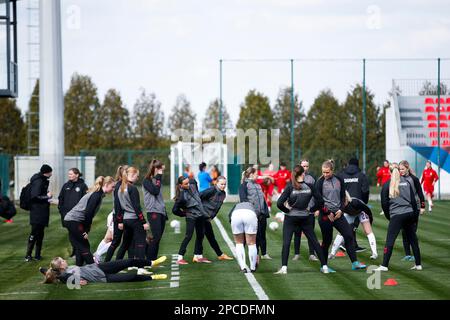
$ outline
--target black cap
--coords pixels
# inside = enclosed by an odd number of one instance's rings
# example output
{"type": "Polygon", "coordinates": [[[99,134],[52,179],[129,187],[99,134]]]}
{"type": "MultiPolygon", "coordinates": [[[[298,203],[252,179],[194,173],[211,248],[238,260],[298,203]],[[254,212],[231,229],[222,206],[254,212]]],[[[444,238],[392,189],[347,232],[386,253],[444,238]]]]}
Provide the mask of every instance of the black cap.
{"type": "Polygon", "coordinates": [[[351,158],[348,163],[350,165],[360,166],[359,165],[359,163],[358,159],[354,158],[351,158]]]}
{"type": "Polygon", "coordinates": [[[43,174],[49,173],[53,171],[51,167],[49,165],[45,164],[40,168],[40,173],[43,174]]]}

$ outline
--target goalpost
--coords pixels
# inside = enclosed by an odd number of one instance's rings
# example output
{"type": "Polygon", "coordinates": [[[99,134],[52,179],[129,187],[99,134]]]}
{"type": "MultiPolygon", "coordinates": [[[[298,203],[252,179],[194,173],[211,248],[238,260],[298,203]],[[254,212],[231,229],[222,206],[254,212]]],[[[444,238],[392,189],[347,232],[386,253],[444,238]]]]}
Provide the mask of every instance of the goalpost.
{"type": "MultiPolygon", "coordinates": [[[[218,169],[222,175],[228,178],[228,158],[227,160],[228,153],[226,144],[215,142],[210,143],[184,142],[180,141],[171,145],[170,152],[170,180],[171,178],[170,187],[170,195],[172,199],[175,195],[176,182],[178,177],[182,175],[186,166],[190,165],[195,178],[198,184],[199,163],[205,162],[209,169],[213,165],[217,166],[218,169]]],[[[228,195],[228,183],[226,191],[228,195]]]]}

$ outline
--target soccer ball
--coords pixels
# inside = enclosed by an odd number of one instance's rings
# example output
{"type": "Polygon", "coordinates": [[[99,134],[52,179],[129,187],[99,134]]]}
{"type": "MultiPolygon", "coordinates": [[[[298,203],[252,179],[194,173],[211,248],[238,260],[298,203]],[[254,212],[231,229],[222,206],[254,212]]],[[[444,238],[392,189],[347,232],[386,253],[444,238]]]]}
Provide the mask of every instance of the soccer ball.
{"type": "Polygon", "coordinates": [[[274,231],[278,229],[279,228],[279,224],[277,222],[273,221],[271,223],[270,221],[269,228],[273,231],[274,231]]]}
{"type": "Polygon", "coordinates": [[[285,221],[284,220],[285,216],[283,212],[278,212],[277,214],[276,212],[275,218],[277,221],[281,223],[285,221]]]}
{"type": "Polygon", "coordinates": [[[173,220],[170,222],[170,226],[173,228],[179,228],[180,226],[180,221],[178,220],[173,220]]]}

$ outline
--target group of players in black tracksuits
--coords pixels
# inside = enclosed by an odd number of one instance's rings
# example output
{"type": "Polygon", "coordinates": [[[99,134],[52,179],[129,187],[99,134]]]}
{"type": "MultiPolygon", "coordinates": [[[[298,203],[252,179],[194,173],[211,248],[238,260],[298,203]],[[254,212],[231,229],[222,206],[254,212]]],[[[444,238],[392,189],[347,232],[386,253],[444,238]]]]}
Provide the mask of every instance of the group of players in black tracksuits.
{"type": "MultiPolygon", "coordinates": [[[[139,192],[134,184],[138,180],[139,172],[135,167],[119,166],[115,180],[111,177],[98,177],[93,187],[88,190],[77,168],[69,169],[69,180],[63,187],[58,198],[62,224],[68,230],[77,266],[96,264],[90,249],[88,238],[93,219],[100,207],[105,193],[114,193],[113,238],[104,262],[109,263],[118,247],[117,260],[122,260],[127,250],[130,257],[140,261],[139,266],[150,265],[152,260],[156,262],[160,243],[168,219],[162,193],[162,177],[164,166],[160,160],[152,160],[143,183],[143,189],[146,219],[140,204],[139,192]],[[152,236],[148,238],[146,232],[150,228],[152,236]]],[[[367,203],[369,192],[367,178],[358,168],[357,159],[352,159],[346,169],[338,175],[334,175],[334,163],[326,160],[322,165],[322,176],[316,181],[307,171],[307,165],[298,165],[293,169],[292,178],[277,201],[277,207],[285,213],[283,229],[282,268],[276,273],[287,274],[287,264],[292,236],[296,235],[295,246],[299,246],[299,235],[303,232],[308,239],[310,251],[328,272],[335,272],[327,266],[328,251],[332,241],[333,227],[337,229],[343,238],[345,248],[352,263],[353,270],[366,268],[356,257],[356,239],[354,231],[357,227],[358,219],[352,219],[350,224],[346,218],[363,214],[373,220],[367,203]],[[313,232],[316,215],[322,234],[321,246],[313,232]]],[[[419,213],[423,213],[425,203],[419,180],[411,172],[405,160],[398,165],[392,165],[392,179],[383,185],[381,195],[382,207],[386,217],[390,219],[382,265],[376,270],[387,271],[394,242],[399,232],[403,230],[405,250],[412,248],[415,260],[414,270],[422,270],[420,252],[416,233],[419,213]]],[[[218,213],[225,198],[226,178],[220,175],[215,185],[199,193],[196,181],[190,177],[181,176],[178,180],[175,201],[172,211],[176,216],[186,217],[186,233],[179,250],[177,264],[188,264],[183,256],[195,230],[196,236],[193,262],[211,263],[203,254],[202,238],[206,237],[220,260],[233,260],[220,249],[215,238],[211,222],[218,213]]],[[[26,261],[32,261],[32,248],[36,247],[34,259],[40,260],[44,231],[49,219],[49,206],[52,196],[47,190],[52,171],[48,165],[44,165],[31,179],[30,223],[32,227],[27,246],[26,261]]],[[[257,190],[253,190],[251,181],[245,179],[240,189],[240,200],[249,202],[263,214],[265,202],[257,190]]],[[[258,227],[257,244],[264,240],[265,231],[258,227]]],[[[60,258],[58,264],[65,265],[60,258]]]]}

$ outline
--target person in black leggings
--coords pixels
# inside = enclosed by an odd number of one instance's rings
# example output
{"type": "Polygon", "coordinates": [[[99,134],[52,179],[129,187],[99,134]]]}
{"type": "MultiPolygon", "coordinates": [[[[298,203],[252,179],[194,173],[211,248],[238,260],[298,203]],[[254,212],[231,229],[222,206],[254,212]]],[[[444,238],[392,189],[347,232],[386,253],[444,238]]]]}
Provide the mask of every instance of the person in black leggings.
{"type": "Polygon", "coordinates": [[[389,222],[384,253],[383,262],[381,266],[374,270],[383,271],[388,271],[388,266],[396,239],[401,229],[405,230],[406,236],[412,247],[415,260],[415,265],[410,269],[415,270],[422,270],[421,259],[421,255],[415,227],[417,224],[420,213],[414,194],[413,188],[405,176],[402,176],[397,168],[392,168],[390,181],[383,185],[381,193],[381,202],[383,211],[389,222]]]}
{"type": "MultiPolygon", "coordinates": [[[[146,237],[146,231],[149,230],[149,225],[146,221],[141,208],[140,201],[139,191],[134,185],[138,179],[139,175],[139,170],[133,167],[129,167],[123,171],[121,184],[118,193],[118,197],[121,209],[124,212],[123,217],[123,224],[124,230],[122,248],[127,251],[129,247],[133,245],[134,258],[140,259],[144,259],[145,255],[146,237]]],[[[145,272],[141,268],[140,271],[145,272]]]]}
{"type": "Polygon", "coordinates": [[[76,257],[76,266],[82,266],[86,261],[86,264],[91,264],[94,262],[92,254],[90,250],[90,245],[88,239],[88,234],[90,231],[93,219],[100,207],[105,193],[112,193],[114,186],[114,179],[111,177],[107,177],[99,176],[96,180],[94,186],[90,189],[86,195],[81,198],[77,205],[64,216],[64,226],[68,229],[70,242],[75,249],[76,257]]]}
{"type": "Polygon", "coordinates": [[[75,266],[68,266],[67,261],[59,257],[53,259],[50,264],[50,268],[40,268],[40,272],[45,275],[44,283],[48,284],[60,282],[65,283],[69,282],[73,284],[86,285],[87,283],[100,282],[106,283],[121,282],[134,282],[166,279],[168,275],[164,274],[141,275],[134,273],[118,273],[121,271],[131,267],[135,267],[142,268],[146,266],[154,267],[160,264],[166,260],[166,256],[163,256],[153,261],[141,259],[134,259],[120,260],[96,264],[96,263],[86,265],[81,267],[75,266]]]}
{"type": "MultiPolygon", "coordinates": [[[[121,209],[120,202],[118,196],[118,192],[121,184],[123,171],[127,169],[129,165],[122,165],[118,167],[116,174],[116,178],[115,176],[117,182],[114,189],[113,194],[114,211],[113,216],[113,238],[110,246],[106,254],[105,262],[110,262],[116,250],[121,243],[123,234],[123,210],[121,209]]],[[[118,258],[123,259],[125,252],[122,252],[119,258],[119,253],[117,254],[118,258]]]]}
{"type": "MultiPolygon", "coordinates": [[[[196,180],[180,176],[178,179],[175,201],[172,211],[175,215],[186,217],[186,230],[185,237],[181,244],[178,255],[177,264],[182,265],[189,264],[183,257],[186,252],[187,246],[192,238],[195,229],[198,241],[201,243],[204,237],[204,221],[210,217],[204,208],[198,190],[196,180]]],[[[194,257],[194,262],[209,263],[212,262],[204,258],[194,257]]]]}
{"type": "Polygon", "coordinates": [[[147,214],[147,221],[149,221],[152,235],[152,238],[149,242],[146,249],[146,254],[148,259],[156,259],[159,251],[159,246],[165,229],[165,225],[168,218],[166,211],[165,203],[163,197],[163,191],[162,179],[165,166],[160,160],[154,159],[150,162],[148,171],[143,182],[144,203],[147,214]]]}
{"type": "Polygon", "coordinates": [[[343,216],[343,212],[345,204],[345,194],[344,183],[342,179],[334,175],[334,161],[329,160],[322,163],[322,175],[317,181],[315,186],[318,196],[318,204],[321,208],[319,216],[319,225],[321,229],[323,241],[322,242],[322,247],[325,259],[328,259],[328,251],[333,238],[333,227],[337,229],[344,238],[346,248],[350,259],[352,263],[352,270],[363,269],[367,266],[357,261],[352,230],[348,222],[343,216]]]}
{"type": "MultiPolygon", "coordinates": [[[[425,199],[420,182],[419,178],[416,177],[411,171],[409,163],[405,160],[400,162],[398,167],[400,175],[406,178],[407,181],[411,184],[415,200],[420,211],[420,214],[423,214],[425,211],[425,199]]],[[[412,246],[406,233],[405,229],[402,229],[402,235],[403,245],[405,253],[405,257],[402,258],[403,261],[414,261],[414,256],[411,255],[411,248],[412,246]]],[[[417,234],[418,224],[418,220],[413,226],[415,234],[417,234]]]]}
{"type": "MultiPolygon", "coordinates": [[[[205,235],[208,241],[215,252],[219,260],[234,260],[230,257],[221,250],[219,245],[215,237],[212,224],[212,220],[216,217],[221,207],[226,196],[226,192],[225,191],[227,182],[225,176],[219,176],[216,180],[216,184],[213,186],[199,193],[202,203],[210,218],[205,220],[204,226],[205,228],[205,235]]],[[[197,237],[196,242],[195,250],[194,254],[197,254],[197,259],[200,258],[206,259],[203,256],[203,247],[201,243],[197,237]]]]}
{"type": "MultiPolygon", "coordinates": [[[[314,177],[309,173],[309,160],[304,159],[299,163],[305,171],[305,176],[304,180],[305,182],[314,186],[316,181],[314,177]]],[[[294,254],[293,260],[299,260],[300,256],[301,237],[301,233],[294,233],[294,250],[295,256],[294,254]]],[[[309,259],[311,261],[319,261],[315,253],[314,248],[312,241],[308,239],[309,259]]],[[[313,225],[313,229],[315,229],[315,225],[316,215],[312,211],[309,216],[310,221],[313,225]]],[[[315,205],[314,198],[312,198],[309,206],[312,207],[315,205]]]]}
{"type": "MultiPolygon", "coordinates": [[[[325,273],[334,272],[334,270],[328,267],[323,253],[315,235],[311,221],[309,218],[310,214],[310,210],[309,205],[312,198],[318,198],[313,185],[309,184],[304,181],[305,176],[303,166],[295,166],[292,176],[292,182],[288,184],[277,202],[277,207],[285,213],[285,217],[283,227],[282,268],[275,274],[287,274],[287,266],[291,242],[294,232],[303,232],[312,244],[321,262],[321,271],[325,273]]],[[[318,208],[313,206],[312,211],[318,208]]]]}

